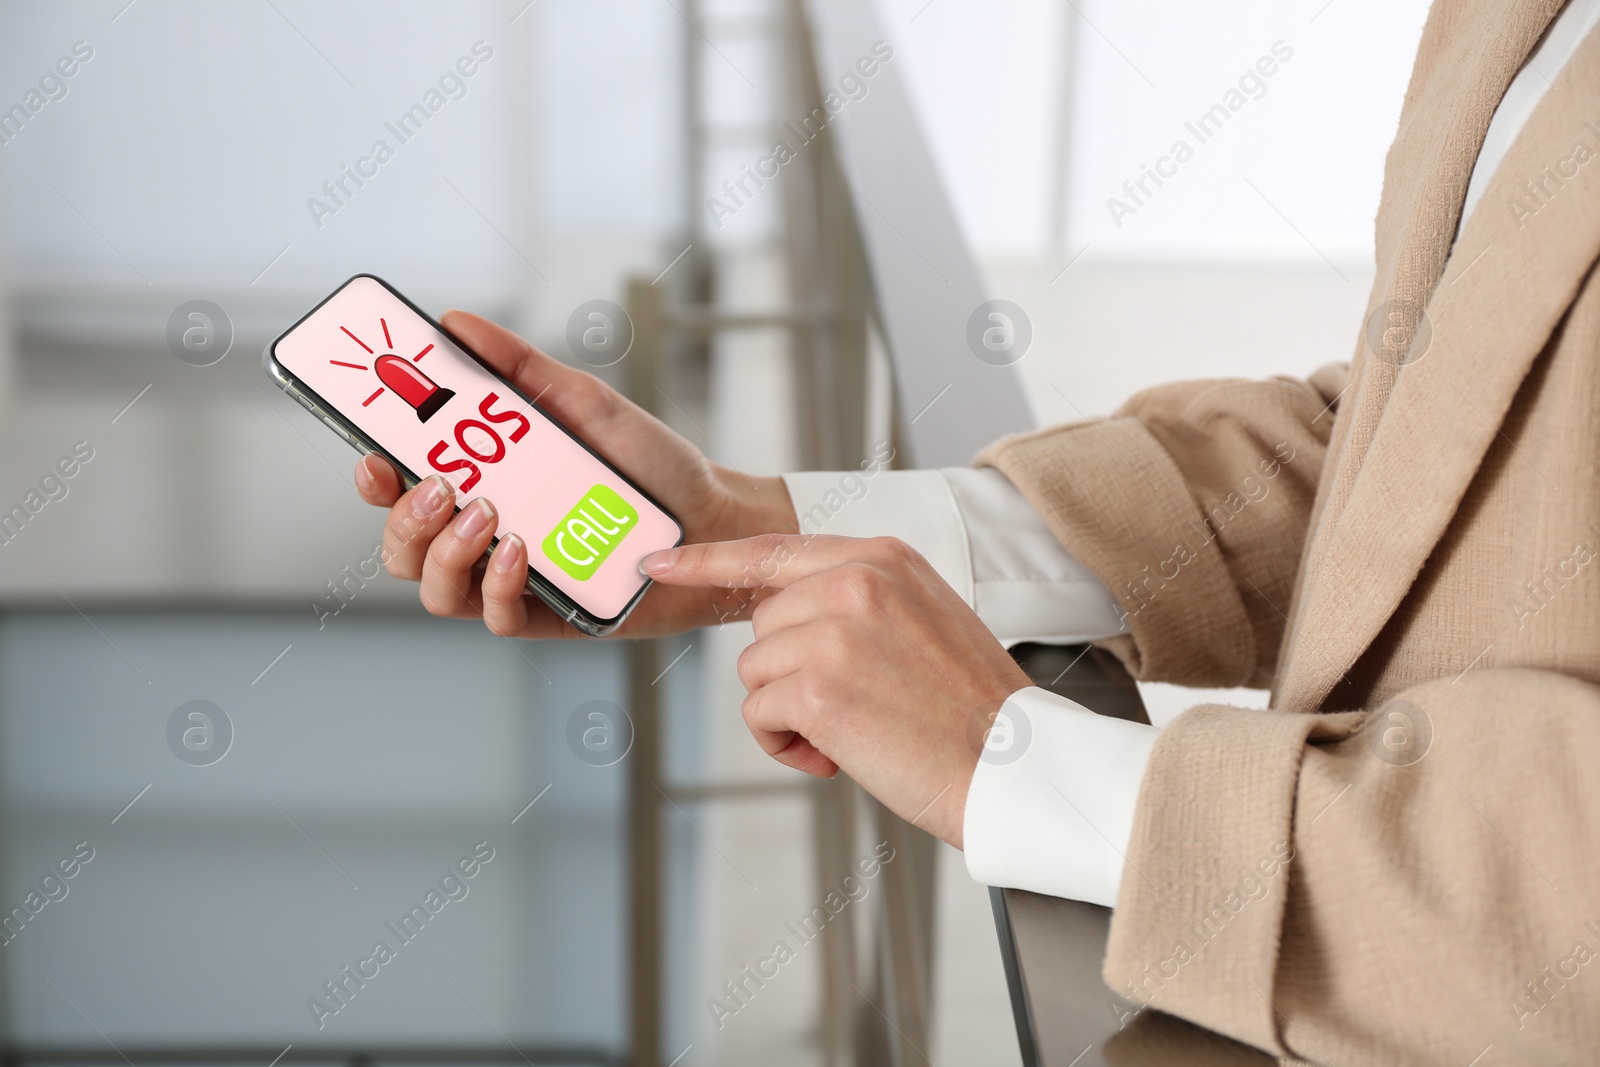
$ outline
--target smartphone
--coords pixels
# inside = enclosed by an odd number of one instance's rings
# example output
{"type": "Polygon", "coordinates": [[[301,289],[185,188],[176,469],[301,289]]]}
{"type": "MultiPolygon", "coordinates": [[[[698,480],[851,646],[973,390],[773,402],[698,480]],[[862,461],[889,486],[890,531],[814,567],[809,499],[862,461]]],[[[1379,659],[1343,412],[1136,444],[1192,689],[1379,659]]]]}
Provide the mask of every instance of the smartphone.
{"type": "Polygon", "coordinates": [[[263,369],[282,389],[363,454],[379,454],[398,470],[407,488],[436,473],[451,483],[460,504],[481,496],[493,503],[498,522],[492,545],[511,532],[520,535],[530,551],[527,588],[579,631],[599,637],[614,631],[647,591],[651,581],[638,571],[644,555],[682,543],[682,524],[650,495],[498,374],[384,280],[362,273],[350,279],[266,347],[263,369]]]}

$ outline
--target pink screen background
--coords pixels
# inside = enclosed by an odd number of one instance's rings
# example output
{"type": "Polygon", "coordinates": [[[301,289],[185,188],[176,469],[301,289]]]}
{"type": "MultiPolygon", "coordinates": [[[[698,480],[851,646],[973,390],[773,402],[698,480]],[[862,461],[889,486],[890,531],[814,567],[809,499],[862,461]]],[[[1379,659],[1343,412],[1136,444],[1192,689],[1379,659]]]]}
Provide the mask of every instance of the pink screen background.
{"type": "MultiPolygon", "coordinates": [[[[598,619],[612,619],[622,612],[644,582],[637,565],[646,553],[675,545],[681,534],[676,522],[545,417],[376,280],[358,276],[277,343],[273,352],[279,363],[420,477],[441,473],[456,489],[458,507],[481,495],[496,506],[499,537],[515,531],[527,544],[531,564],[541,575],[598,619]],[[596,483],[610,487],[634,507],[640,519],[588,581],[576,581],[542,556],[541,540],[596,483]],[[424,423],[410,404],[378,378],[373,361],[390,351],[403,358],[439,386],[456,394],[424,423]],[[479,412],[480,402],[491,392],[499,394],[491,412],[518,411],[528,418],[530,429],[517,443],[509,440],[515,421],[489,423],[505,444],[505,454],[497,463],[483,463],[463,451],[455,435],[461,420],[488,422],[479,412]],[[471,471],[438,472],[429,462],[428,454],[441,439],[448,444],[440,460],[472,459],[483,475],[465,495],[460,488],[471,471]],[[415,363],[412,359],[430,343],[435,347],[415,363]],[[393,345],[385,343],[384,322],[393,345]],[[362,406],[381,387],[383,392],[362,406]]],[[[466,430],[466,440],[482,455],[494,453],[492,441],[479,430],[466,430]]]]}

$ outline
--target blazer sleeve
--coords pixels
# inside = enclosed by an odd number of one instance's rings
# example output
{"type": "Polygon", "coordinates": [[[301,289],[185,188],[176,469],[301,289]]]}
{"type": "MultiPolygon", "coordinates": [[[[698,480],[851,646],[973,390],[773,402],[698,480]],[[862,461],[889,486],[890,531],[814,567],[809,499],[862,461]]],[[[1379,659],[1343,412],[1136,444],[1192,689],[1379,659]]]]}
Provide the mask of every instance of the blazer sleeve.
{"type": "Polygon", "coordinates": [[[1060,426],[1000,440],[978,456],[978,463],[998,468],[1020,488],[1068,550],[1109,586],[1125,616],[1128,633],[1104,642],[1138,679],[1205,687],[1270,684],[1313,502],[1328,450],[1336,403],[1347,383],[1348,364],[1325,366],[1308,379],[1212,380],[1163,385],[1135,395],[1113,417],[1060,426]]]}
{"type": "Polygon", "coordinates": [[[1600,1030],[1600,687],[1554,671],[1495,667],[1418,685],[1372,710],[1320,715],[1201,706],[1184,713],[1163,732],[1147,765],[1103,970],[1110,987],[1135,1005],[1159,1008],[1270,1051],[1319,1063],[1468,1064],[1493,1045],[1493,1063],[1592,1064],[1600,1030]]]}

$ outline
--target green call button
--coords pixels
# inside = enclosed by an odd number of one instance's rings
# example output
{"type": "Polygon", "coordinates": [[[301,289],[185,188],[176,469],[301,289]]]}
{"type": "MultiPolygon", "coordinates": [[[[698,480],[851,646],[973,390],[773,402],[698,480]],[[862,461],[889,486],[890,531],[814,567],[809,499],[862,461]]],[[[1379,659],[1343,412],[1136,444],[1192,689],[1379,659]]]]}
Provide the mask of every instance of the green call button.
{"type": "Polygon", "coordinates": [[[564,572],[579,582],[589,579],[639,520],[636,510],[610,488],[596,484],[542,540],[543,553],[564,572]]]}

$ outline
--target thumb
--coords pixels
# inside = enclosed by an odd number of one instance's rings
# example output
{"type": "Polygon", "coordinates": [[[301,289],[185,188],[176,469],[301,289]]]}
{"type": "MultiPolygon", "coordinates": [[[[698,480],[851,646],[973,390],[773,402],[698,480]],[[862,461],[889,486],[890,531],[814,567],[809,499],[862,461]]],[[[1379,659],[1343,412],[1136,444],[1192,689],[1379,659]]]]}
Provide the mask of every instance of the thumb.
{"type": "Polygon", "coordinates": [[[519,335],[489,320],[468,312],[452,309],[441,315],[441,324],[472,353],[562,422],[581,427],[595,418],[596,412],[604,409],[611,390],[596,378],[580,369],[568,366],[541,351],[519,335]]]}
{"type": "Polygon", "coordinates": [[[824,755],[807,740],[798,734],[793,734],[791,740],[782,748],[772,753],[772,757],[779,762],[792,768],[820,778],[832,778],[840,771],[836,763],[824,755]]]}

